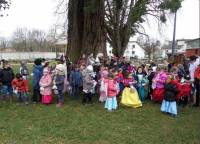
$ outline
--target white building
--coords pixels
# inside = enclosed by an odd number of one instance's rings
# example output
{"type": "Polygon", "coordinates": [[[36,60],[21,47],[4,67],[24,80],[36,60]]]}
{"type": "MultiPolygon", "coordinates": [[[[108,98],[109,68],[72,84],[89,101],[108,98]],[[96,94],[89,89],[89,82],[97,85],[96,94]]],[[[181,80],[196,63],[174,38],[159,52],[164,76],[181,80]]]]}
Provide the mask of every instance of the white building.
{"type": "MultiPolygon", "coordinates": [[[[145,50],[135,41],[129,41],[129,42],[123,56],[127,59],[137,58],[140,59],[144,59],[145,57],[145,50]]],[[[113,48],[109,45],[111,44],[107,44],[107,55],[109,56],[113,56],[112,49],[113,48]]]]}
{"type": "MultiPolygon", "coordinates": [[[[184,54],[185,53],[188,46],[187,41],[190,41],[187,39],[179,39],[181,40],[177,40],[176,43],[174,51],[175,54],[184,54]]],[[[172,43],[170,40],[169,45],[171,47],[166,48],[165,51],[165,56],[168,57],[166,56],[172,54],[172,43]]]]}

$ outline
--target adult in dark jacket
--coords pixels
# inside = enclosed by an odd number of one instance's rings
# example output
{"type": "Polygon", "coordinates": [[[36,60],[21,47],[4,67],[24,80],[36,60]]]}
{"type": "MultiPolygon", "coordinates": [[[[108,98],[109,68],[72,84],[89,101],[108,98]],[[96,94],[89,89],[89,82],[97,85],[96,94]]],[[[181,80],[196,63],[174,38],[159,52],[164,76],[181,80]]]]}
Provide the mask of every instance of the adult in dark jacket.
{"type": "Polygon", "coordinates": [[[3,65],[3,67],[0,71],[0,85],[2,86],[1,91],[2,95],[7,97],[12,95],[12,90],[13,92],[12,88],[12,84],[11,86],[12,81],[14,78],[14,73],[12,69],[9,65],[7,61],[5,61],[3,65]]]}
{"type": "Polygon", "coordinates": [[[33,103],[36,103],[41,101],[40,88],[39,82],[42,76],[43,72],[43,66],[41,65],[41,61],[40,59],[36,59],[34,62],[33,75],[33,82],[32,80],[33,84],[33,94],[32,99],[33,103]]]}

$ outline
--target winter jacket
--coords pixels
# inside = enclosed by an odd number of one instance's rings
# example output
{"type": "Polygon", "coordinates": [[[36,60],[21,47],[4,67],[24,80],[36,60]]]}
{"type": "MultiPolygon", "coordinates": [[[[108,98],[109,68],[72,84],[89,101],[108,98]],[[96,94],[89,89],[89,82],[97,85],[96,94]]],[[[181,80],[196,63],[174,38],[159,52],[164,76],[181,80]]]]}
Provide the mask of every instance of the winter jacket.
{"type": "Polygon", "coordinates": [[[115,97],[117,94],[117,85],[115,81],[113,80],[108,80],[108,88],[107,93],[108,91],[108,97],[115,97]]]}
{"type": "Polygon", "coordinates": [[[43,69],[42,65],[35,65],[33,71],[33,88],[35,89],[39,89],[40,88],[39,83],[39,82],[41,78],[43,73],[43,69]]]}
{"type": "Polygon", "coordinates": [[[13,79],[12,83],[12,87],[18,91],[19,92],[28,92],[29,88],[28,87],[28,82],[27,81],[23,79],[19,79],[15,78],[16,79],[13,79]]]}
{"type": "Polygon", "coordinates": [[[123,83],[124,77],[122,73],[123,72],[120,72],[116,75],[115,80],[119,83],[123,83]]]}
{"type": "Polygon", "coordinates": [[[167,78],[167,74],[165,72],[161,72],[156,75],[155,76],[153,80],[153,81],[156,86],[156,88],[164,88],[164,83],[165,83],[167,78]]]}
{"type": "Polygon", "coordinates": [[[184,77],[185,78],[186,77],[186,73],[184,69],[180,68],[178,70],[178,76],[180,79],[184,77]]]}
{"type": "Polygon", "coordinates": [[[88,71],[86,70],[88,69],[84,70],[82,73],[83,81],[83,90],[88,92],[91,91],[94,85],[94,81],[92,75],[92,73],[88,71]]]}
{"type": "Polygon", "coordinates": [[[21,66],[19,71],[22,76],[28,76],[29,74],[28,68],[25,66],[21,66]]]}
{"type": "Polygon", "coordinates": [[[108,71],[106,70],[102,70],[104,71],[100,71],[100,72],[101,77],[100,75],[101,79],[107,78],[108,74],[108,71]]]}
{"type": "Polygon", "coordinates": [[[69,81],[71,86],[78,86],[78,87],[82,86],[83,80],[82,79],[82,75],[80,71],[72,71],[70,75],[70,77],[69,81]]]}
{"type": "Polygon", "coordinates": [[[56,75],[54,79],[55,79],[55,83],[58,91],[62,91],[64,89],[64,85],[65,77],[64,75],[56,75]]]}
{"type": "Polygon", "coordinates": [[[164,99],[167,101],[176,101],[176,98],[178,93],[178,89],[175,83],[173,82],[169,82],[171,83],[166,83],[164,86],[165,91],[164,95],[164,99]]]}
{"type": "Polygon", "coordinates": [[[12,68],[8,67],[9,68],[4,68],[0,70],[0,83],[2,83],[4,85],[11,86],[12,81],[14,78],[14,74],[12,68]]]}
{"type": "Polygon", "coordinates": [[[51,95],[52,93],[52,78],[50,74],[45,74],[47,75],[43,75],[42,78],[41,78],[39,83],[40,87],[43,87],[44,89],[40,91],[41,94],[45,96],[46,95],[51,95]]]}

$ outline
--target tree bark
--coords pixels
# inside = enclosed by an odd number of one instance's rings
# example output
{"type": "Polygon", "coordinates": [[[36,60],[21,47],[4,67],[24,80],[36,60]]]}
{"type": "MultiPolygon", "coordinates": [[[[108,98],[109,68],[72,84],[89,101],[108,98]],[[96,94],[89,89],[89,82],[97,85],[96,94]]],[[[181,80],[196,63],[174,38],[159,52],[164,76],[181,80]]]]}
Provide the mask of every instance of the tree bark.
{"type": "Polygon", "coordinates": [[[80,52],[82,47],[82,43],[83,29],[83,0],[69,0],[68,7],[68,40],[67,55],[73,60],[75,60],[79,58],[81,54],[80,52]]]}
{"type": "Polygon", "coordinates": [[[75,61],[83,54],[84,54],[88,55],[92,53],[95,55],[99,52],[106,54],[106,40],[104,28],[104,2],[100,0],[69,0],[68,9],[68,22],[69,20],[68,27],[68,48],[67,53],[70,58],[74,61],[75,61]]]}

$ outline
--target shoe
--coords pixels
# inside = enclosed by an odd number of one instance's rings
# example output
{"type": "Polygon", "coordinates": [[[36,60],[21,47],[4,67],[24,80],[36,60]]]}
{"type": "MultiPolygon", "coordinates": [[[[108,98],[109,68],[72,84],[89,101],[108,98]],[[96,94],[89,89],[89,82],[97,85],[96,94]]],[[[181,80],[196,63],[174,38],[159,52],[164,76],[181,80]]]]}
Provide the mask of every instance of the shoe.
{"type": "Polygon", "coordinates": [[[37,104],[37,102],[35,101],[31,102],[34,104],[37,104]]]}
{"type": "Polygon", "coordinates": [[[60,103],[56,104],[56,107],[58,108],[63,107],[63,103],[60,103]]]}

